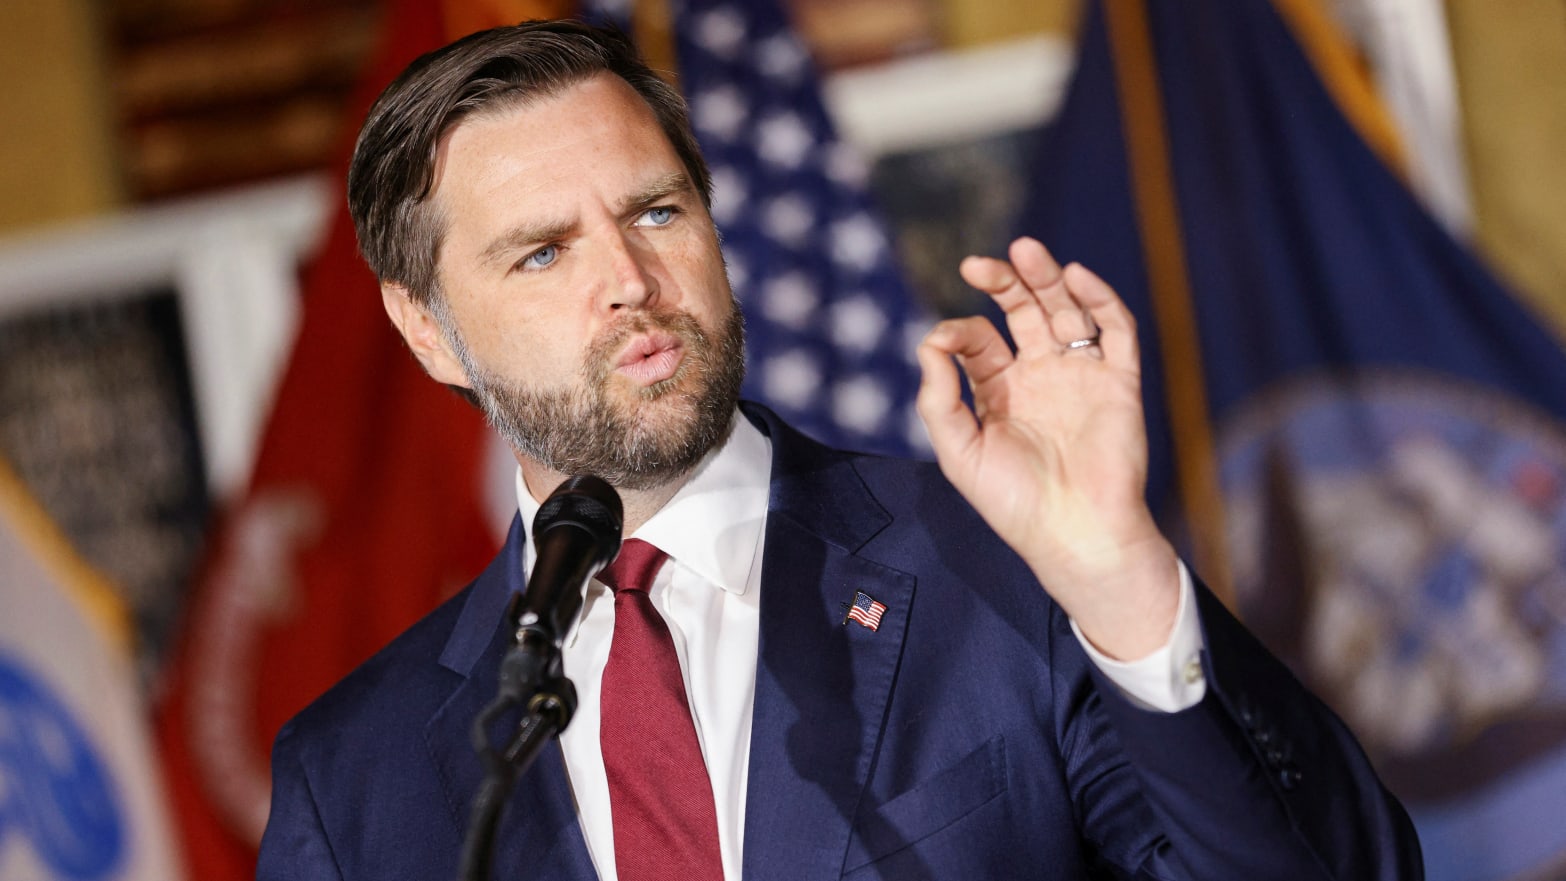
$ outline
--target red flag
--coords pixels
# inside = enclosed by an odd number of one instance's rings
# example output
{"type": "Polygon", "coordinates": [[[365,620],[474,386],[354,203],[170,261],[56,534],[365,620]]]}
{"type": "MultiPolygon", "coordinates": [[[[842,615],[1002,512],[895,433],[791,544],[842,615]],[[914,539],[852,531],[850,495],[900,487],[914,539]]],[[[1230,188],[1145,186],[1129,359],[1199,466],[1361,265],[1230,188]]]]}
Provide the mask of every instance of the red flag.
{"type": "MultiPolygon", "coordinates": [[[[191,878],[209,881],[250,878],[270,799],[269,749],[276,732],[288,718],[481,570],[499,543],[482,505],[482,462],[487,436],[482,417],[462,400],[424,375],[384,316],[375,279],[359,258],[347,209],[339,208],[320,258],[306,271],[300,330],[266,429],[249,490],[239,506],[227,513],[190,602],[158,715],[158,733],[191,878]]],[[[507,0],[394,0],[387,10],[387,37],[355,108],[355,126],[379,90],[416,56],[477,28],[563,12],[559,3],[507,0]]]]}

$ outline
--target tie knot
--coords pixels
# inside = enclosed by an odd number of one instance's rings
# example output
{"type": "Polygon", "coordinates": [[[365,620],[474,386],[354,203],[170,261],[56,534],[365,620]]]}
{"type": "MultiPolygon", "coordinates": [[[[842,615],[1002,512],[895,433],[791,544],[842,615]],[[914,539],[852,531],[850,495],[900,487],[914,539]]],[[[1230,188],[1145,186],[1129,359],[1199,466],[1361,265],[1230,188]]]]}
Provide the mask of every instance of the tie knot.
{"type": "Polygon", "coordinates": [[[613,563],[599,574],[598,579],[615,591],[623,589],[645,592],[649,591],[654,577],[667,557],[665,553],[650,543],[637,539],[630,539],[625,541],[613,563]]]}

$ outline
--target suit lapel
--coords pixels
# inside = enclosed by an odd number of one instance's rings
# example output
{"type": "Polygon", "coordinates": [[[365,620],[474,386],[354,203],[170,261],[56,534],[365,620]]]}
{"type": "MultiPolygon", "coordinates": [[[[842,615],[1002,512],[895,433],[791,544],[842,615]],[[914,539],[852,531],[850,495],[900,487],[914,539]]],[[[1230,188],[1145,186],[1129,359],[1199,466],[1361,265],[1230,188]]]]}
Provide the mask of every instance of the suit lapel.
{"type": "MultiPolygon", "coordinates": [[[[483,769],[471,743],[470,729],[476,716],[497,694],[499,664],[510,639],[500,623],[510,594],[522,590],[521,567],[523,534],[519,519],[514,521],[506,545],[488,569],[476,580],[439,662],[463,677],[454,691],[426,725],[426,741],[459,836],[466,833],[470,805],[483,779],[483,769]]],[[[492,865],[494,877],[542,877],[587,880],[597,879],[578,823],[558,741],[549,742],[516,785],[501,821],[492,865]]],[[[518,716],[492,728],[494,739],[515,731],[518,716]]]]}
{"type": "Polygon", "coordinates": [[[804,440],[763,410],[746,410],[773,439],[774,467],[762,573],[761,626],[745,822],[744,873],[747,880],[840,878],[858,802],[874,762],[888,700],[894,683],[915,586],[912,576],[856,556],[855,552],[890,521],[845,457],[804,440]],[[842,620],[858,591],[887,606],[876,632],[842,620]]]}

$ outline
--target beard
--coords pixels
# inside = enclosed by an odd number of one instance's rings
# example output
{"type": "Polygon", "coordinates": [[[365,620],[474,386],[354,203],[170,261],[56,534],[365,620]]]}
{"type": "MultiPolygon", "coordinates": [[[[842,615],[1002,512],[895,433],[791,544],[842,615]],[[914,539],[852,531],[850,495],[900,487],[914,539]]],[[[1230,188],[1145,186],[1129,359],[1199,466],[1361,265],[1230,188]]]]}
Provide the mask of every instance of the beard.
{"type": "Polygon", "coordinates": [[[630,490],[650,490],[689,472],[707,453],[727,437],[745,373],[743,318],[737,303],[731,303],[731,312],[714,335],[707,332],[686,312],[638,312],[605,332],[586,350],[576,383],[557,389],[540,389],[492,372],[479,365],[451,328],[448,336],[470,382],[472,393],[491,425],[514,450],[557,473],[567,475],[593,474],[617,487],[630,490]],[[674,375],[653,385],[632,390],[618,388],[611,362],[631,336],[656,328],[680,339],[684,356],[674,375]]]}

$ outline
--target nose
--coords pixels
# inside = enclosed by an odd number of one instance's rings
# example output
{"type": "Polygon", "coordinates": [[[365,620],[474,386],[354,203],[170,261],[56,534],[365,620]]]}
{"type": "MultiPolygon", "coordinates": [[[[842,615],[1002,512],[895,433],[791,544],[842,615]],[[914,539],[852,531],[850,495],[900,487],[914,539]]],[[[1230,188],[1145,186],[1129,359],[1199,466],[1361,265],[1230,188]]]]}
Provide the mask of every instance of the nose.
{"type": "Polygon", "coordinates": [[[655,303],[659,294],[659,287],[654,273],[650,271],[651,252],[632,236],[628,236],[620,229],[608,237],[609,244],[605,258],[607,277],[602,301],[607,310],[614,311],[629,307],[648,307],[655,303]]]}

